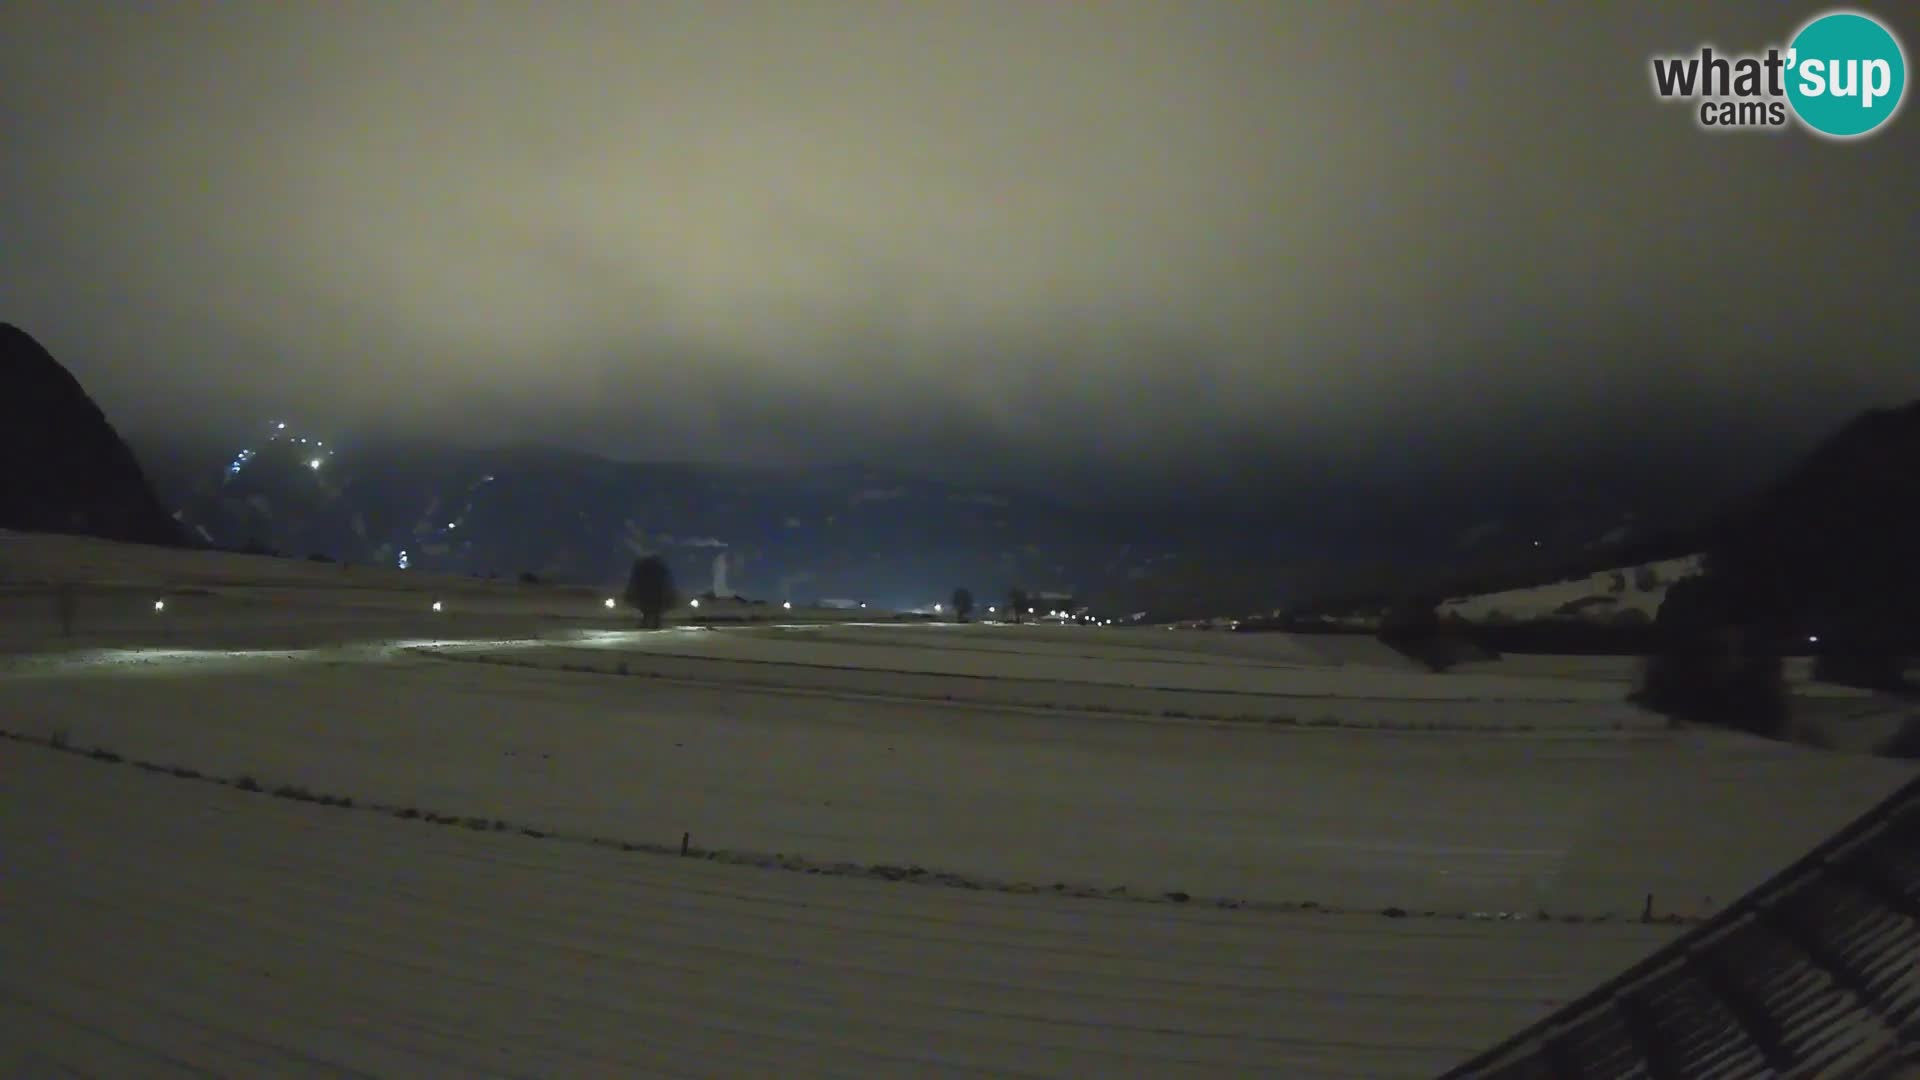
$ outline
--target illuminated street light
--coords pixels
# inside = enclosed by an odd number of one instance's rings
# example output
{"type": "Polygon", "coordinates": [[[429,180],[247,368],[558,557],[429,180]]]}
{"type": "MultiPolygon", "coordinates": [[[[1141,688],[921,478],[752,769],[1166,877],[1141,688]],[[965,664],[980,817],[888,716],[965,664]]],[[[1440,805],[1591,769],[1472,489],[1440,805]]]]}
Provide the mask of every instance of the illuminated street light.
{"type": "Polygon", "coordinates": [[[700,600],[696,598],[690,601],[690,606],[696,609],[700,607],[700,600]]]}
{"type": "Polygon", "coordinates": [[[612,598],[608,598],[604,600],[604,607],[610,610],[616,608],[616,601],[612,598]]]}
{"type": "Polygon", "coordinates": [[[441,612],[443,608],[442,602],[438,600],[434,600],[431,606],[431,610],[435,612],[441,612]]]}
{"type": "Polygon", "coordinates": [[[309,465],[311,469],[317,471],[321,466],[322,462],[320,458],[310,459],[309,465]]]}
{"type": "Polygon", "coordinates": [[[166,606],[164,600],[156,600],[154,603],[153,610],[157,613],[164,612],[166,606]]]}
{"type": "Polygon", "coordinates": [[[942,612],[943,608],[940,603],[935,603],[933,606],[934,613],[938,614],[942,612]]]}
{"type": "Polygon", "coordinates": [[[783,609],[791,610],[793,606],[790,600],[783,602],[783,609]]]}

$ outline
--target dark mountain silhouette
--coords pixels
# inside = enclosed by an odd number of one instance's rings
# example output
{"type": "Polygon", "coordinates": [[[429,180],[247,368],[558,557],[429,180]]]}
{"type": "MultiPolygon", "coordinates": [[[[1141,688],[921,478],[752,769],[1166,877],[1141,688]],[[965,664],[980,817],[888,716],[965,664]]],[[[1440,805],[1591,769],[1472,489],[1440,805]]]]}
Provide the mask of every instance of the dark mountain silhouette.
{"type": "Polygon", "coordinates": [[[1920,403],[1863,413],[1825,441],[1777,480],[1718,516],[1703,532],[1704,575],[1670,590],[1658,616],[1656,652],[1649,656],[1636,700],[1671,716],[1769,735],[1785,734],[1789,711],[1779,660],[1783,652],[1807,648],[1816,656],[1816,678],[1889,692],[1909,689],[1905,660],[1920,651],[1920,561],[1920,403]]]}
{"type": "Polygon", "coordinates": [[[1646,532],[1637,522],[1662,520],[1659,512],[1634,514],[1608,497],[1492,505],[1419,507],[1390,528],[1376,524],[1357,501],[1302,497],[1283,507],[1093,510],[1036,494],[951,484],[864,465],[800,468],[610,460],[593,454],[532,446],[462,447],[434,441],[344,435],[275,420],[230,447],[154,455],[156,486],[184,523],[215,545],[397,565],[438,572],[618,584],[638,554],[659,553],[689,593],[715,582],[715,559],[726,555],[726,590],[768,600],[850,598],[885,607],[943,602],[957,580],[995,598],[1011,587],[1068,593],[1109,614],[1146,610],[1160,618],[1265,611],[1335,582],[1380,585],[1386,572],[1445,561],[1514,565],[1516,555],[1561,558],[1646,532]]]}
{"type": "Polygon", "coordinates": [[[1707,543],[1707,572],[1724,579],[1741,599],[1743,621],[1816,636],[1834,649],[1889,657],[1920,650],[1920,401],[1902,407],[1864,413],[1823,442],[1786,475],[1727,513],[1712,526],[1707,543]]]}
{"type": "Polygon", "coordinates": [[[184,533],[153,494],[135,457],[75,378],[26,332],[10,324],[0,323],[0,528],[84,535],[149,544],[174,545],[182,543],[184,533]]]}

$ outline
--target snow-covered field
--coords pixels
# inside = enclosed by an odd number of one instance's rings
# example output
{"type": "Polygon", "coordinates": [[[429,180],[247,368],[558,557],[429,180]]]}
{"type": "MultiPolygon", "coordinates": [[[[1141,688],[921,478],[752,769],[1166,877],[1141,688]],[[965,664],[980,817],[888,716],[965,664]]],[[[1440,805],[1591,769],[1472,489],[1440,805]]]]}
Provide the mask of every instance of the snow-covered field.
{"type": "Polygon", "coordinates": [[[1083,628],[809,623],[637,632],[551,592],[372,571],[351,590],[306,577],[363,573],[318,565],[146,551],[7,537],[0,605],[0,729],[33,741],[0,741],[0,1074],[93,1073],[633,1074],[1431,1075],[1553,1008],[1682,931],[1639,912],[1694,918],[1714,911],[1897,787],[1910,766],[1709,732],[1664,732],[1621,704],[1617,678],[1539,663],[1432,676],[1367,640],[1083,628]],[[45,581],[113,582],[60,638],[45,581]],[[182,599],[152,611],[154,590],[182,599]]]}
{"type": "Polygon", "coordinates": [[[1672,931],[1663,927],[1413,921],[1366,916],[1260,916],[1248,912],[1013,895],[764,871],[453,828],[236,792],[0,741],[0,849],[6,852],[0,908],[0,1075],[50,1075],[711,1076],[1216,1075],[1423,1076],[1472,1053],[1647,951],[1672,931]]]}

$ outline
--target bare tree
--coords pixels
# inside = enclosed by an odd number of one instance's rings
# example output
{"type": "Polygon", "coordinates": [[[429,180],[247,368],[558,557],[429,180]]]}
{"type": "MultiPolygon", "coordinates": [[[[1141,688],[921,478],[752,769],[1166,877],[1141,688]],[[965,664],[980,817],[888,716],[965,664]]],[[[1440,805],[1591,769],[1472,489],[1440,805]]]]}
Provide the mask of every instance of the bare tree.
{"type": "Polygon", "coordinates": [[[1008,606],[1013,616],[1013,622],[1019,624],[1027,611],[1029,604],[1028,594],[1024,588],[1014,587],[1009,589],[1007,597],[1008,606]]]}

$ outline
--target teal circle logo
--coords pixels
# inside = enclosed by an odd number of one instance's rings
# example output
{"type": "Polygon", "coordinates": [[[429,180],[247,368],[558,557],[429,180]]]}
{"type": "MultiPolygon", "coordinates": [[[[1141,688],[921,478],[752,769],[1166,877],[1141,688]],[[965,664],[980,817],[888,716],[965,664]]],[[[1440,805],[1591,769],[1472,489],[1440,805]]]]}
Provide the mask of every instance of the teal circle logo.
{"type": "Polygon", "coordinates": [[[1786,93],[1791,106],[1801,122],[1818,134],[1839,140],[1866,135],[1890,121],[1900,108],[1906,83],[1906,60],[1900,44],[1888,28],[1868,15],[1846,11],[1824,14],[1807,23],[1790,42],[1786,93]]]}

